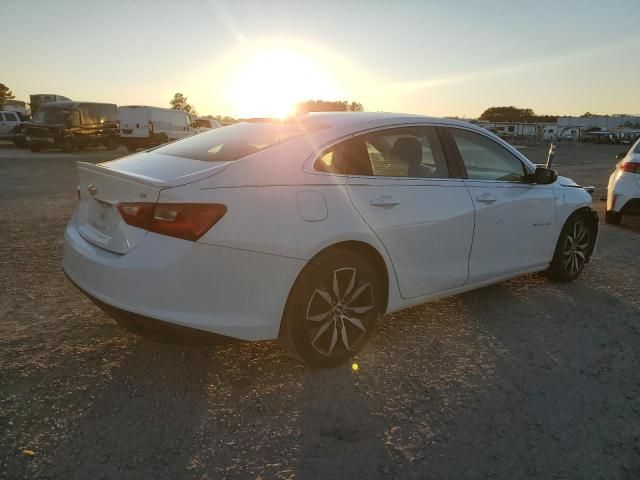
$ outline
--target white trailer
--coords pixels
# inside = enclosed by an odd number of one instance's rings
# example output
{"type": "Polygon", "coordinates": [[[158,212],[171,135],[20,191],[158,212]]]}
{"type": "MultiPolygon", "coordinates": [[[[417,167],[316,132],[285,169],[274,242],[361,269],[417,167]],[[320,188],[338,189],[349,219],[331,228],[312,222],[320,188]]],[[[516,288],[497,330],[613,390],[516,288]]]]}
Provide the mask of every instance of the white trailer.
{"type": "Polygon", "coordinates": [[[139,148],[147,148],[190,136],[198,132],[194,126],[190,115],[184,111],[150,106],[120,106],[118,110],[119,127],[120,131],[119,135],[120,141],[130,151],[135,151],[139,148]]]}

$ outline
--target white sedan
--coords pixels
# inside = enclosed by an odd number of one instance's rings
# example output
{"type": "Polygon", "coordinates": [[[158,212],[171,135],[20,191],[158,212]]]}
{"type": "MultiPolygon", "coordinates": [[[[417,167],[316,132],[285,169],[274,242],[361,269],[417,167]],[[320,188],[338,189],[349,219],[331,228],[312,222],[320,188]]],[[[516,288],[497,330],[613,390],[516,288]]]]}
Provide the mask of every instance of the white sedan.
{"type": "Polygon", "coordinates": [[[327,113],[306,115],[286,120],[256,119],[211,131],[161,147],[102,164],[78,163],[80,202],[65,231],[64,270],[71,280],[122,324],[142,334],[169,324],[178,331],[195,329],[244,340],[279,339],[289,354],[317,367],[338,365],[360,350],[382,315],[532,272],[547,271],[554,281],[574,281],[589,260],[597,238],[598,221],[587,192],[572,181],[533,163],[492,133],[465,122],[399,114],[371,113],[327,113]]]}
{"type": "Polygon", "coordinates": [[[609,179],[607,199],[607,208],[605,216],[606,223],[613,224],[620,224],[622,220],[622,215],[636,216],[640,215],[640,139],[638,139],[628,152],[617,155],[619,161],[609,179]]]}

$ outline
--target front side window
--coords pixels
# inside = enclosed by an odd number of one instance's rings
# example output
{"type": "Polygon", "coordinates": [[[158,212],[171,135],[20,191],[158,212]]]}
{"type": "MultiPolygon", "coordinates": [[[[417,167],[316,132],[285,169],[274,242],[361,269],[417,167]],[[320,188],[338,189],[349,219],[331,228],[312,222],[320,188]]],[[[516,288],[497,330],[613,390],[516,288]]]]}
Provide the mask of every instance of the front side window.
{"type": "Polygon", "coordinates": [[[4,113],[5,121],[13,122],[17,122],[18,120],[17,116],[13,113],[9,112],[6,112],[4,113]]]}
{"type": "Polygon", "coordinates": [[[70,117],[71,119],[71,124],[74,126],[80,126],[82,123],[81,114],[79,110],[75,109],[76,110],[73,110],[70,117]]]}
{"type": "Polygon", "coordinates": [[[427,178],[449,178],[449,171],[445,156],[434,127],[398,127],[357,136],[350,146],[351,154],[349,160],[349,174],[394,177],[427,178]]]}
{"type": "Polygon", "coordinates": [[[470,179],[520,182],[522,176],[526,174],[523,164],[515,155],[493,140],[477,133],[461,129],[451,128],[450,131],[461,156],[468,175],[470,179]]]}
{"type": "Polygon", "coordinates": [[[34,123],[47,125],[51,125],[64,124],[66,121],[71,111],[67,109],[60,109],[56,106],[43,106],[35,114],[33,119],[34,123]]]}
{"type": "Polygon", "coordinates": [[[91,125],[95,123],[94,110],[88,105],[82,105],[78,107],[78,109],[81,113],[82,120],[84,125],[91,125]]]}

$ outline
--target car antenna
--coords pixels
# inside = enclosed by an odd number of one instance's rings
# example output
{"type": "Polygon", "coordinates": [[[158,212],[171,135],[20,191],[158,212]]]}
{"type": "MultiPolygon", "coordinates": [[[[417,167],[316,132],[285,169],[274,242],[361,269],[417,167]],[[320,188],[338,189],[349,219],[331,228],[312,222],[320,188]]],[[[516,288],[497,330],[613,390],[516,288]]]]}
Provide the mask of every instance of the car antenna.
{"type": "Polygon", "coordinates": [[[551,168],[555,154],[556,145],[552,142],[549,145],[547,156],[546,168],[551,168]]]}

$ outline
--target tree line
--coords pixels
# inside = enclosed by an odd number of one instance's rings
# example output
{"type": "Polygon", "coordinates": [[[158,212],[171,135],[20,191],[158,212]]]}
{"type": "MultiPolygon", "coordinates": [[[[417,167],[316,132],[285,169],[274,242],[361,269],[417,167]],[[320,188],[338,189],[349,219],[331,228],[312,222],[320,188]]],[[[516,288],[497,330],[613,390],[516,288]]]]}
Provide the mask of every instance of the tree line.
{"type": "Polygon", "coordinates": [[[556,122],[558,117],[555,115],[538,115],[530,108],[520,108],[513,106],[488,107],[480,116],[477,120],[493,122],[546,122],[551,123],[556,122]]]}

